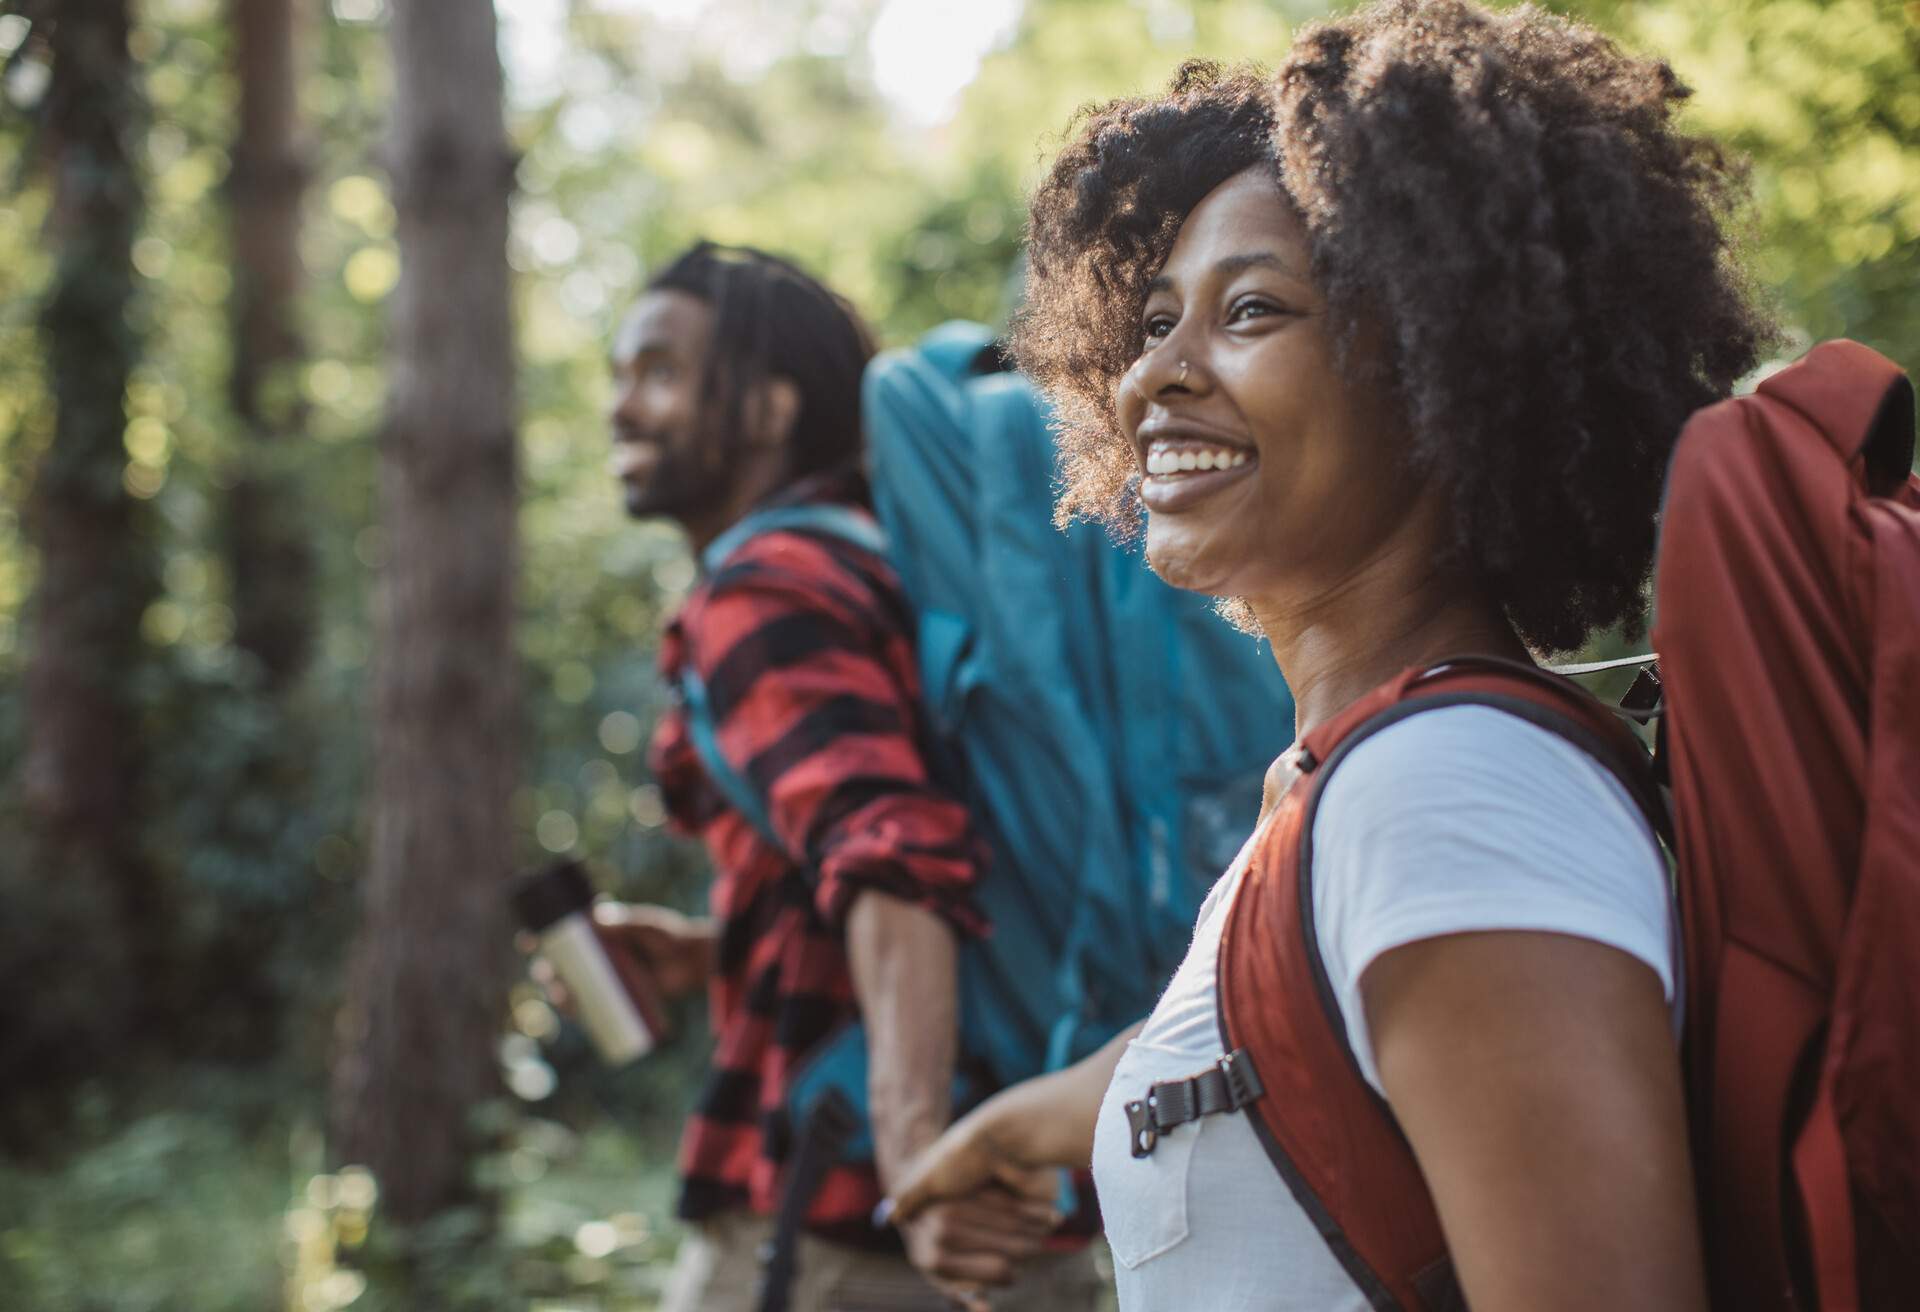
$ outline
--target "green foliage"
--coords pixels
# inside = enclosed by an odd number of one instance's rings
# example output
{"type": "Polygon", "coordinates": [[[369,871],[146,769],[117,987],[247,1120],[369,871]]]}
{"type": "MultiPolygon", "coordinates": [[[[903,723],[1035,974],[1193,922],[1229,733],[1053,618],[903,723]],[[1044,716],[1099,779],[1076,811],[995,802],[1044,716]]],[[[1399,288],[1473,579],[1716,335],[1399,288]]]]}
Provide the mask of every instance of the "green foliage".
{"type": "Polygon", "coordinates": [[[0,862],[0,997],[6,998],[6,1042],[0,1045],[0,1088],[8,1091],[5,1121],[0,1123],[0,1150],[41,1153],[58,1142],[71,1107],[69,1089],[89,1074],[112,1069],[120,1054],[118,1029],[99,1023],[98,982],[73,962],[87,962],[101,912],[88,890],[69,881],[47,880],[41,871],[10,860],[0,862]]]}
{"type": "Polygon", "coordinates": [[[180,1056],[261,1060],[290,1047],[313,1061],[324,1059],[327,1020],[338,1002],[338,950],[351,928],[353,843],[341,835],[355,832],[363,746],[359,723],[349,720],[336,728],[329,752],[302,751],[315,732],[304,724],[289,728],[287,711],[264,692],[250,666],[239,662],[213,671],[186,671],[148,709],[148,733],[167,746],[169,768],[149,778],[150,835],[171,905],[167,979],[153,981],[175,1014],[194,1018],[168,1045],[180,1056]],[[289,797],[306,799],[298,809],[286,806],[289,797]]]}
{"type": "Polygon", "coordinates": [[[1740,0],[1723,4],[1638,3],[1622,6],[1621,29],[1631,43],[1663,53],[1697,94],[1692,112],[1698,126],[1753,158],[1757,211],[1751,251],[1756,278],[1806,339],[1853,336],[1913,368],[1920,357],[1920,146],[1920,30],[1911,7],[1878,0],[1740,0]]]}
{"type": "Polygon", "coordinates": [[[7,1307],[18,1312],[257,1312],[277,1305],[282,1282],[277,1229],[287,1190],[287,1113],[300,1103],[282,1079],[191,1071],[166,1073],[144,1097],[132,1100],[96,1087],[80,1096],[65,1132],[71,1152],[58,1171],[0,1163],[0,1283],[7,1307]]]}
{"type": "Polygon", "coordinates": [[[602,1312],[642,1312],[655,1306],[678,1232],[670,1218],[674,1183],[667,1159],[638,1151],[633,1137],[605,1124],[582,1136],[555,1122],[506,1113],[510,1125],[499,1152],[479,1160],[476,1170],[496,1210],[479,1206],[450,1210],[408,1233],[397,1232],[379,1215],[377,1183],[357,1167],[311,1177],[285,1217],[291,1248],[288,1302],[322,1311],[349,1304],[363,1312],[418,1312],[426,1306],[451,1312],[513,1312],[544,1305],[602,1312]]]}
{"type": "Polygon", "coordinates": [[[0,1283],[9,1312],[253,1312],[283,1306],[295,1312],[426,1312],[423,1289],[443,1308],[474,1312],[520,1312],[543,1304],[595,1312],[645,1312],[653,1307],[679,1232],[671,1217],[674,1186],[669,1155],[603,1118],[583,1133],[505,1108],[501,1150],[476,1165],[500,1203],[498,1223],[479,1210],[456,1211],[404,1238],[387,1232],[379,1217],[377,1184],[362,1171],[320,1172],[314,1100],[285,1066],[239,1074],[191,1066],[161,1073],[143,1094],[129,1097],[95,1086],[80,1096],[65,1130],[68,1150],[57,1170],[0,1162],[0,1283]]]}

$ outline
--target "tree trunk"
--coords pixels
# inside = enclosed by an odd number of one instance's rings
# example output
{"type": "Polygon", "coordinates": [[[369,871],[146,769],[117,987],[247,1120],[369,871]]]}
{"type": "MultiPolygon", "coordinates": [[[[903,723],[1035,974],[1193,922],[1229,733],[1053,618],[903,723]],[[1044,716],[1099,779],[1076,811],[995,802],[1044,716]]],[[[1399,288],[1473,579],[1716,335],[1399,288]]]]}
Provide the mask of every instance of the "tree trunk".
{"type": "Polygon", "coordinates": [[[45,157],[52,174],[52,202],[46,230],[56,264],[39,316],[50,393],[56,410],[53,439],[29,496],[28,531],[38,558],[26,683],[26,748],[22,774],[40,871],[94,900],[97,920],[82,948],[95,963],[98,1034],[106,1037],[128,1020],[140,966],[135,947],[159,936],[132,930],[149,913],[150,892],[138,845],[139,715],[133,697],[142,616],[157,592],[142,506],[123,486],[126,388],[140,348],[128,315],[135,292],[131,250],[144,202],[133,160],[141,122],[126,0],[63,4],[43,27],[52,60],[43,121],[45,157]]]}
{"type": "Polygon", "coordinates": [[[312,554],[299,496],[287,460],[305,422],[296,377],[302,347],[293,317],[301,273],[297,247],[305,169],[295,143],[297,86],[293,7],[289,0],[231,0],[234,58],[239,87],[239,120],[228,183],[233,245],[231,404],[247,435],[228,504],[228,533],[236,645],[256,659],[270,687],[283,690],[305,667],[311,640],[312,554]]]}
{"type": "Polygon", "coordinates": [[[390,8],[395,94],[391,164],[402,266],[391,321],[392,382],[381,448],[381,517],[388,549],[376,610],[374,791],[363,919],[351,964],[332,1108],[338,1157],[370,1167],[381,1185],[383,1214],[409,1224],[469,1197],[470,1111],[499,1090],[494,1046],[504,1012],[510,937],[504,895],[514,846],[508,811],[518,763],[518,673],[511,634],[514,601],[516,484],[506,238],[512,163],[506,143],[493,8],[475,0],[399,0],[390,8]]]}

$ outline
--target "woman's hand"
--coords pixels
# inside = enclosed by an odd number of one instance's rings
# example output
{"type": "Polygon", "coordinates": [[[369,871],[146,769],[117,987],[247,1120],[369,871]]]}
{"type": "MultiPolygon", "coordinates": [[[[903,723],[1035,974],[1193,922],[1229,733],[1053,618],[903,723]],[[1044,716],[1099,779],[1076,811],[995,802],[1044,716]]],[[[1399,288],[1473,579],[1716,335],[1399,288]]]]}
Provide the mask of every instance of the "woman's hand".
{"type": "Polygon", "coordinates": [[[1012,1284],[1019,1262],[1039,1254],[1061,1219],[1052,1204],[1053,1172],[1044,1171],[1046,1198],[1021,1196],[993,1184],[964,1198],[917,1202],[915,1212],[898,1224],[911,1262],[931,1284],[968,1312],[989,1312],[983,1289],[1012,1284]]]}
{"type": "Polygon", "coordinates": [[[965,1198],[994,1185],[1005,1191],[1006,1210],[1040,1230],[1049,1232],[1060,1221],[1052,1206],[1059,1187],[1055,1170],[1023,1159],[1016,1148],[994,1134],[995,1106],[1010,1090],[987,1102],[952,1127],[910,1161],[900,1174],[889,1196],[891,1222],[905,1228],[934,1203],[965,1198]]]}

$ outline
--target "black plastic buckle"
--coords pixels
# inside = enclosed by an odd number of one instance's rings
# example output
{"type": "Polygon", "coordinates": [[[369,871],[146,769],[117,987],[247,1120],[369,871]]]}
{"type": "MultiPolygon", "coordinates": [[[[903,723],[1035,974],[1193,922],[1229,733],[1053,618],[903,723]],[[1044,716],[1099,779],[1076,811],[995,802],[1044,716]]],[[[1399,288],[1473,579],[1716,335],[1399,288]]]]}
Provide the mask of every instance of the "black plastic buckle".
{"type": "Polygon", "coordinates": [[[1243,1048],[1229,1053],[1220,1059],[1218,1066],[1225,1078],[1232,1110],[1238,1111],[1264,1096],[1264,1086],[1248,1052],[1243,1048]]]}
{"type": "Polygon", "coordinates": [[[1146,1099],[1129,1101],[1124,1107],[1129,1125],[1131,1155],[1136,1158],[1144,1158],[1151,1155],[1157,1143],[1158,1132],[1153,1122],[1152,1109],[1146,1099]]]}
{"type": "Polygon", "coordinates": [[[1642,720],[1659,714],[1662,708],[1663,685],[1657,665],[1650,665],[1642,668],[1629,688],[1618,703],[1621,709],[1642,720]]]}

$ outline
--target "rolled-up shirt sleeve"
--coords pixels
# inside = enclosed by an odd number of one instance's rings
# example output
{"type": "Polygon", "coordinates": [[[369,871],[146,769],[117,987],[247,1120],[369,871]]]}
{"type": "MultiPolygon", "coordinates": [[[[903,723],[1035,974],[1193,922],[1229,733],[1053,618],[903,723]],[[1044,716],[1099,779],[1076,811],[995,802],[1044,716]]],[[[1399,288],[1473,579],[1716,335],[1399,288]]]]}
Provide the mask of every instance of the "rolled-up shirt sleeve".
{"type": "MultiPolygon", "coordinates": [[[[719,752],[763,800],[780,848],[814,882],[814,904],[828,924],[839,927],[857,894],[870,889],[929,908],[966,935],[986,932],[972,894],[986,854],[964,806],[936,782],[926,760],[916,674],[909,641],[893,611],[852,573],[837,578],[750,563],[723,573],[701,604],[698,625],[689,625],[687,655],[707,689],[719,752]]],[[[809,542],[801,558],[826,550],[809,542]]]]}

